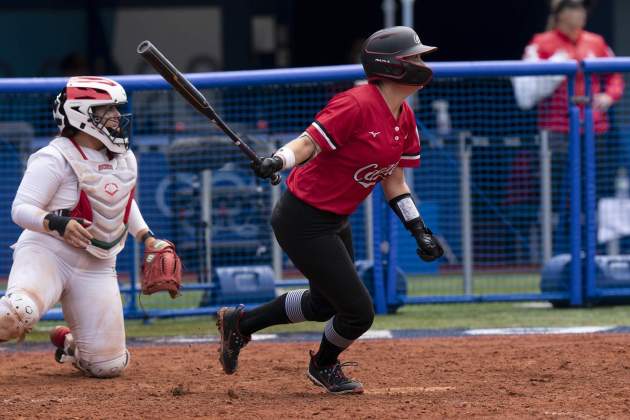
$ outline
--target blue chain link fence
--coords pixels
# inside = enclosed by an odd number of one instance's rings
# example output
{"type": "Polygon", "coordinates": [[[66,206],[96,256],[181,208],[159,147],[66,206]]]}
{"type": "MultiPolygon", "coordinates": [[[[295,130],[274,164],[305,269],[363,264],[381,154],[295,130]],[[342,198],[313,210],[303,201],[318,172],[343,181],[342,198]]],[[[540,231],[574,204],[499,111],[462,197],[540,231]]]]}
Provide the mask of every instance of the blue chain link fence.
{"type": "MultiPolygon", "coordinates": [[[[557,254],[578,255],[591,244],[592,236],[581,228],[582,195],[580,125],[580,109],[573,92],[579,63],[478,62],[474,63],[435,63],[435,80],[412,100],[422,138],[422,166],[406,174],[426,222],[445,243],[446,258],[427,265],[415,256],[415,243],[389,210],[379,188],[351,219],[359,271],[373,292],[377,309],[381,313],[406,303],[512,300],[566,300],[577,305],[583,301],[581,258],[569,258],[566,289],[541,289],[541,268],[557,254]],[[515,77],[529,77],[533,84],[550,76],[560,76],[569,88],[561,106],[571,128],[564,136],[564,159],[559,159],[554,134],[540,125],[536,108],[521,109],[515,99],[515,77]]],[[[185,265],[184,295],[173,301],[160,295],[138,299],[137,290],[141,248],[130,240],[119,258],[118,270],[128,317],[172,316],[211,313],[223,303],[259,303],[288,288],[306,284],[275,242],[267,220],[280,190],[254,180],[246,160],[226,137],[180,98],[157,76],[115,76],[128,91],[134,122],[132,144],[139,163],[138,201],[145,219],[157,235],[174,241],[185,265]]],[[[318,68],[197,74],[189,76],[227,122],[261,154],[267,154],[300,134],[333,95],[349,88],[362,79],[362,69],[355,65],[318,68]]],[[[29,154],[48,143],[57,132],[50,111],[54,95],[64,86],[65,78],[47,79],[0,79],[0,151],[4,163],[1,196],[6,205],[0,209],[0,276],[6,280],[11,264],[10,246],[21,232],[10,220],[10,207],[29,154]]],[[[613,108],[618,116],[625,101],[613,108]]],[[[584,185],[592,182],[585,172],[584,185]]]]}

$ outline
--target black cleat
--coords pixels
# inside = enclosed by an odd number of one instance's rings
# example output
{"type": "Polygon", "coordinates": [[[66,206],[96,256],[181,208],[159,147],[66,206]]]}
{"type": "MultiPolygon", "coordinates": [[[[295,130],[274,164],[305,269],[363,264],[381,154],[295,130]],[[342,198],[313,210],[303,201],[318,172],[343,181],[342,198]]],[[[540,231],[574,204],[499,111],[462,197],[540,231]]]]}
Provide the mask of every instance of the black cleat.
{"type": "Polygon", "coordinates": [[[358,381],[354,379],[345,377],[341,367],[350,366],[357,366],[357,362],[350,362],[340,363],[338,360],[334,365],[326,367],[318,367],[315,360],[315,353],[310,351],[311,358],[307,375],[314,384],[322,387],[332,394],[361,394],[364,392],[363,385],[358,381]]]}
{"type": "Polygon", "coordinates": [[[232,308],[223,307],[217,313],[217,324],[220,334],[219,360],[226,374],[233,374],[237,370],[238,362],[238,357],[241,349],[251,340],[251,336],[243,336],[239,330],[240,319],[244,312],[244,305],[239,305],[238,307],[232,308]]]}

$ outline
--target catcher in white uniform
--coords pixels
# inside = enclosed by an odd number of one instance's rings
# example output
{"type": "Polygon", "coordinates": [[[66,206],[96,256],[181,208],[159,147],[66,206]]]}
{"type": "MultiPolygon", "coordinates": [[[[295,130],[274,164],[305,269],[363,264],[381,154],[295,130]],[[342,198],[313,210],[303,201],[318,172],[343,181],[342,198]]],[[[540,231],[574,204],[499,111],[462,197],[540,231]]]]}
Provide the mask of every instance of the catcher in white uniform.
{"type": "Polygon", "coordinates": [[[22,340],[44,314],[60,300],[68,327],[58,326],[51,333],[51,340],[57,348],[55,357],[58,362],[71,362],[87,375],[97,377],[112,377],[120,375],[130,361],[126,346],[123,312],[116,271],[116,255],[123,249],[128,232],[144,244],[147,249],[156,253],[144,263],[150,263],[165,251],[175,256],[169,260],[175,277],[181,277],[181,266],[170,241],[156,240],[144,221],[134,197],[137,174],[136,158],[129,147],[127,132],[130,126],[130,114],[120,114],[118,107],[127,103],[126,92],[117,82],[103,77],[72,77],[55,101],[53,113],[61,134],[46,146],[30,156],[25,173],[12,206],[12,220],[24,229],[13,249],[13,263],[9,277],[6,295],[0,298],[0,342],[15,339],[22,340]]]}

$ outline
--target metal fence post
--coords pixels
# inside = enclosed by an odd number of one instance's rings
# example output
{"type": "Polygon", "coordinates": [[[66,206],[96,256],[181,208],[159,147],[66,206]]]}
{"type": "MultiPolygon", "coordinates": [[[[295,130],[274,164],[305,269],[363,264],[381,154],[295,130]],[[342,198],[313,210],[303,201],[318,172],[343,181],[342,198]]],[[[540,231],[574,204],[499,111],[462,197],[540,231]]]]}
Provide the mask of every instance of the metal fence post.
{"type": "Polygon", "coordinates": [[[591,73],[585,73],[585,95],[587,100],[585,105],[584,124],[584,187],[585,199],[584,203],[585,219],[585,284],[586,296],[583,298],[587,301],[596,294],[595,274],[596,236],[596,228],[597,224],[595,208],[596,204],[596,187],[595,142],[593,112],[591,102],[592,92],[591,73]]]}
{"type": "Polygon", "coordinates": [[[462,234],[462,241],[464,293],[471,296],[473,292],[473,257],[472,234],[472,214],[471,197],[470,174],[471,147],[466,143],[470,133],[462,132],[459,137],[460,175],[460,192],[461,212],[462,234]]]}
{"type": "Polygon", "coordinates": [[[204,246],[205,278],[205,282],[210,283],[212,282],[212,172],[210,169],[206,169],[201,172],[201,201],[202,221],[204,225],[204,246]]]}
{"type": "Polygon", "coordinates": [[[387,314],[387,308],[385,294],[385,286],[383,272],[383,252],[388,245],[383,241],[382,228],[382,206],[383,201],[381,188],[378,185],[372,192],[373,207],[376,217],[373,218],[374,222],[374,229],[373,233],[374,245],[373,276],[373,283],[375,310],[377,314],[387,314]]]}
{"type": "Polygon", "coordinates": [[[571,182],[570,187],[570,221],[571,281],[570,304],[576,306],[583,304],[582,288],[581,255],[581,177],[580,169],[581,163],[579,109],[574,100],[575,88],[575,74],[568,76],[568,95],[569,117],[570,126],[569,129],[569,170],[571,182]]]}
{"type": "Polygon", "coordinates": [[[542,263],[544,264],[550,260],[552,256],[553,233],[552,230],[552,204],[551,165],[551,153],[549,147],[549,132],[546,130],[541,130],[540,135],[540,165],[541,187],[541,212],[542,218],[541,222],[542,254],[542,263]]]}
{"type": "MultiPolygon", "coordinates": [[[[271,234],[272,252],[272,265],[275,276],[275,281],[282,280],[283,274],[283,261],[282,250],[278,243],[274,233],[271,228],[270,236],[271,234]]],[[[281,186],[274,187],[270,187],[271,195],[271,208],[272,212],[275,206],[280,199],[281,193],[281,186]]]]}

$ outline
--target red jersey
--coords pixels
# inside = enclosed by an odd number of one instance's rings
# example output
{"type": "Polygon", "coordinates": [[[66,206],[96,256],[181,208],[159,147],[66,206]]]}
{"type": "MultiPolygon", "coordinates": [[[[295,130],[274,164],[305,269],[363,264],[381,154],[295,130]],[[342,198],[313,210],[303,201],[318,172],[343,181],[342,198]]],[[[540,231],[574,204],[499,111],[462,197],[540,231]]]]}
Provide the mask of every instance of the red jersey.
{"type": "MultiPolygon", "coordinates": [[[[575,42],[558,30],[551,30],[534,36],[530,44],[526,47],[524,59],[529,60],[546,60],[559,53],[569,59],[582,60],[587,58],[610,57],[614,55],[601,36],[587,31],[581,31],[575,42]]],[[[568,132],[568,118],[566,109],[567,97],[567,85],[565,80],[555,91],[551,96],[540,102],[538,118],[540,127],[553,131],[568,132]]],[[[606,93],[615,101],[619,100],[623,94],[624,84],[622,76],[618,73],[592,76],[592,89],[593,95],[602,92],[606,93]]],[[[608,130],[608,122],[605,114],[593,108],[595,131],[602,134],[608,130]]],[[[583,96],[585,92],[584,74],[580,71],[576,76],[576,84],[575,95],[583,96]]],[[[583,105],[580,105],[581,111],[581,118],[583,118],[583,105]]]]}
{"type": "Polygon", "coordinates": [[[315,120],[305,131],[321,147],[321,152],[309,162],[293,169],[287,180],[288,189],[297,197],[316,208],[342,215],[350,215],[370,193],[378,182],[392,173],[396,167],[417,167],[420,161],[420,141],[413,112],[405,101],[397,120],[393,116],[377,86],[369,83],[343,92],[332,98],[325,108],[316,115],[315,120]]]}

